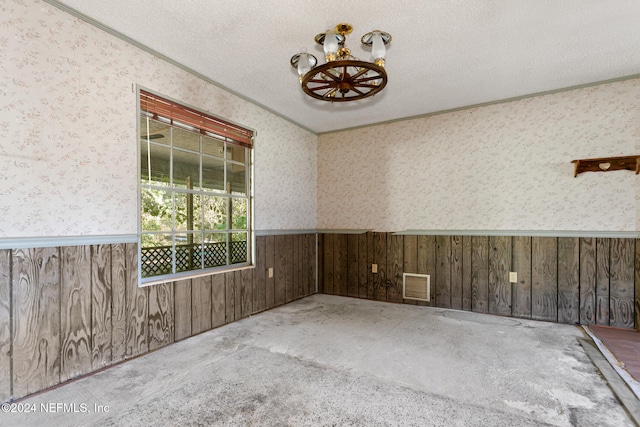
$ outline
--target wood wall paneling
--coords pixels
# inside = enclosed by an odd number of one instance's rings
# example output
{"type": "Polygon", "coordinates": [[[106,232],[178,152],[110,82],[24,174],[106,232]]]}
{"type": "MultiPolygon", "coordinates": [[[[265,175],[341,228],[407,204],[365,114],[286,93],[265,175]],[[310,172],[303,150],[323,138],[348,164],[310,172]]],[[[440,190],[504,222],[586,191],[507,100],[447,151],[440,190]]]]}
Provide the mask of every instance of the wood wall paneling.
{"type": "Polygon", "coordinates": [[[365,238],[366,240],[366,262],[367,280],[366,291],[364,297],[368,299],[375,299],[375,288],[374,283],[377,278],[372,271],[372,265],[375,261],[375,253],[374,236],[374,232],[368,231],[365,238]]]}
{"type": "Polygon", "coordinates": [[[192,279],[185,279],[174,282],[174,319],[175,323],[174,328],[174,335],[175,341],[181,340],[192,335],[192,279]]]}
{"type": "Polygon", "coordinates": [[[429,302],[420,302],[419,305],[424,305],[435,306],[435,285],[436,263],[436,245],[435,236],[430,236],[420,235],[417,240],[417,270],[418,274],[426,274],[430,276],[430,289],[429,302]]]}
{"type": "Polygon", "coordinates": [[[449,308],[451,307],[451,236],[444,236],[438,235],[436,238],[436,260],[435,283],[435,289],[436,293],[435,300],[436,306],[440,307],[449,308]]]}
{"type": "Polygon", "coordinates": [[[275,236],[275,253],[276,255],[274,272],[275,282],[275,306],[283,305],[286,301],[286,297],[288,275],[287,268],[288,268],[287,245],[288,240],[286,235],[275,236]]]}
{"type": "Polygon", "coordinates": [[[253,311],[252,302],[253,302],[252,287],[252,277],[253,269],[243,269],[236,272],[239,276],[241,282],[240,287],[241,314],[241,318],[245,318],[251,315],[253,311]]]}
{"type": "Polygon", "coordinates": [[[596,238],[579,238],[579,244],[580,260],[579,264],[580,300],[580,313],[579,320],[581,324],[596,324],[596,238]]]}
{"type": "Polygon", "coordinates": [[[236,308],[235,306],[236,298],[235,293],[236,291],[235,276],[233,272],[224,274],[225,280],[225,323],[232,323],[235,319],[235,312],[236,308]]]}
{"type": "Polygon", "coordinates": [[[374,255],[374,259],[373,263],[377,263],[377,273],[373,273],[373,296],[375,300],[382,301],[386,301],[387,297],[386,281],[387,281],[386,267],[387,263],[387,243],[388,233],[375,232],[373,235],[374,255]]]}
{"type": "Polygon", "coordinates": [[[580,299],[579,272],[579,258],[580,254],[578,238],[562,237],[558,239],[558,294],[557,298],[558,310],[558,322],[562,323],[571,324],[579,323],[580,314],[579,303],[580,299]]]}
{"type": "Polygon", "coordinates": [[[522,318],[531,318],[531,310],[532,308],[531,295],[532,290],[531,285],[531,237],[527,236],[513,236],[512,261],[512,271],[517,273],[517,277],[518,281],[512,285],[512,316],[522,318]]]}
{"type": "Polygon", "coordinates": [[[265,236],[265,260],[266,264],[265,295],[265,309],[273,308],[276,305],[275,300],[275,266],[276,262],[275,257],[275,236],[265,236]],[[269,278],[269,269],[272,269],[273,274],[269,278]]]}
{"type": "Polygon", "coordinates": [[[175,341],[174,328],[175,323],[174,318],[174,284],[172,282],[149,286],[148,297],[148,319],[149,351],[169,344],[175,341]]]}
{"type": "MultiPolygon", "coordinates": [[[[403,265],[402,269],[403,273],[412,273],[417,274],[418,270],[418,236],[414,235],[405,235],[403,241],[403,265]]],[[[417,305],[419,301],[411,300],[403,300],[403,302],[408,304],[417,305]]],[[[402,296],[403,288],[403,283],[401,279],[399,290],[402,296]]]]}
{"type": "Polygon", "coordinates": [[[13,331],[13,397],[18,398],[55,385],[60,382],[60,328],[60,248],[40,248],[38,249],[13,249],[13,268],[12,279],[13,299],[12,303],[13,331]]]}
{"type": "Polygon", "coordinates": [[[477,312],[488,313],[489,285],[489,240],[488,236],[472,236],[472,261],[471,265],[472,275],[472,310],[477,312]]]}
{"type": "Polygon", "coordinates": [[[511,316],[512,288],[509,278],[512,256],[512,241],[511,237],[505,236],[491,236],[489,239],[489,286],[488,313],[506,316],[511,316]]]}
{"type": "Polygon", "coordinates": [[[216,274],[211,276],[212,303],[211,322],[211,327],[214,328],[224,325],[226,321],[226,281],[225,274],[216,274]]]}
{"type": "Polygon", "coordinates": [[[111,245],[106,244],[104,245],[96,245],[91,247],[91,313],[92,318],[91,329],[91,349],[92,353],[91,362],[91,369],[96,370],[107,366],[111,363],[112,341],[112,283],[111,245]]]}
{"type": "Polygon", "coordinates": [[[538,320],[557,321],[557,294],[558,290],[557,279],[557,238],[553,237],[532,237],[532,318],[538,320]]]}
{"type": "Polygon", "coordinates": [[[92,314],[91,269],[91,246],[71,246],[61,248],[61,299],[60,303],[61,327],[61,358],[60,381],[63,382],[87,373],[92,370],[91,323],[92,314]]]}
{"type": "Polygon", "coordinates": [[[610,295],[610,276],[609,269],[611,240],[606,238],[596,238],[596,299],[595,304],[596,324],[608,326],[610,323],[609,299],[610,295]]]}
{"type": "Polygon", "coordinates": [[[359,252],[359,234],[349,234],[347,237],[347,295],[351,297],[358,297],[359,295],[359,252]]]}
{"type": "Polygon", "coordinates": [[[191,279],[191,309],[192,335],[198,334],[212,328],[212,281],[211,276],[202,276],[191,279]]]}
{"type": "Polygon", "coordinates": [[[610,296],[609,300],[610,320],[610,325],[615,327],[626,328],[634,328],[634,284],[635,274],[634,270],[635,246],[635,239],[627,239],[617,238],[610,240],[611,244],[610,249],[610,296]]]}
{"type": "Polygon", "coordinates": [[[640,331],[640,239],[636,239],[635,244],[635,307],[635,326],[636,330],[640,331]]]}
{"type": "Polygon", "coordinates": [[[10,323],[11,315],[11,250],[0,250],[0,402],[6,402],[10,399],[12,394],[11,385],[11,327],[10,323]]]}
{"type": "Polygon", "coordinates": [[[335,295],[348,296],[348,242],[346,234],[335,234],[334,237],[333,264],[334,268],[333,275],[334,281],[333,283],[335,295]]]}
{"type": "Polygon", "coordinates": [[[138,257],[137,244],[127,243],[125,247],[126,285],[126,294],[128,299],[127,334],[127,357],[137,356],[148,351],[148,297],[149,287],[138,287],[138,257]]]}
{"type": "Polygon", "coordinates": [[[387,301],[399,303],[403,301],[402,296],[403,262],[403,240],[404,236],[401,235],[389,234],[387,242],[387,279],[386,283],[387,291],[387,301]]]}
{"type": "Polygon", "coordinates": [[[472,264],[471,266],[472,254],[471,246],[472,236],[463,236],[462,239],[462,308],[464,310],[471,311],[472,307],[472,264]]]}
{"type": "Polygon", "coordinates": [[[283,260],[285,279],[285,298],[284,302],[287,303],[294,299],[294,270],[295,270],[293,262],[294,258],[294,235],[285,235],[284,238],[285,242],[284,253],[280,255],[283,260]]]}
{"type": "Polygon", "coordinates": [[[268,272],[266,264],[266,256],[265,252],[266,248],[266,236],[256,236],[255,258],[255,269],[253,285],[253,312],[256,313],[263,311],[266,307],[266,281],[268,272]]]}
{"type": "Polygon", "coordinates": [[[301,255],[302,249],[302,239],[303,235],[294,235],[293,238],[293,258],[292,258],[294,274],[293,281],[293,294],[292,299],[296,299],[300,298],[303,294],[302,289],[302,265],[301,261],[302,259],[301,255]]]}
{"type": "Polygon", "coordinates": [[[127,280],[125,254],[125,244],[115,244],[111,246],[112,280],[112,363],[118,362],[122,360],[126,357],[127,341],[127,324],[128,302],[126,288],[127,280]]]}
{"type": "Polygon", "coordinates": [[[315,271],[316,259],[316,254],[315,250],[316,246],[316,235],[312,234],[305,234],[305,258],[304,262],[305,268],[304,281],[305,283],[303,287],[306,296],[315,293],[316,277],[315,271]]]}
{"type": "Polygon", "coordinates": [[[462,236],[454,235],[456,236],[451,236],[451,268],[450,272],[451,276],[450,278],[451,288],[451,308],[456,309],[462,309],[463,303],[463,240],[462,236]]]}

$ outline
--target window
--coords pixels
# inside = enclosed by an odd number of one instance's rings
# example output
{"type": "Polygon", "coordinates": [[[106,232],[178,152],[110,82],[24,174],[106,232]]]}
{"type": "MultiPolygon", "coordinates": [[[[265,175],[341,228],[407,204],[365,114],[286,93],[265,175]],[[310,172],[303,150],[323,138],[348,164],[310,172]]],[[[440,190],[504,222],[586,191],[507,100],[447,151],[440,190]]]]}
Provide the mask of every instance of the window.
{"type": "Polygon", "coordinates": [[[251,152],[254,132],[145,91],[139,90],[140,119],[139,124],[140,166],[140,219],[139,236],[140,258],[140,277],[142,282],[188,275],[195,271],[226,268],[233,266],[249,265],[251,261],[251,152]]]}

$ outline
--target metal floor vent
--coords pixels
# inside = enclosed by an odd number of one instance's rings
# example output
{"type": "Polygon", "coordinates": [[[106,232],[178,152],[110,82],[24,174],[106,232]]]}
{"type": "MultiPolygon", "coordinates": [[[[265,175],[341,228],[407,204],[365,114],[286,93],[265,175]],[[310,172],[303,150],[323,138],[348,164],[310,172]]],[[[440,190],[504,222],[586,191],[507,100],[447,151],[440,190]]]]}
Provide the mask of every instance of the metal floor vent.
{"type": "Polygon", "coordinates": [[[403,273],[403,298],[406,299],[424,301],[430,301],[430,275],[421,274],[403,273]]]}

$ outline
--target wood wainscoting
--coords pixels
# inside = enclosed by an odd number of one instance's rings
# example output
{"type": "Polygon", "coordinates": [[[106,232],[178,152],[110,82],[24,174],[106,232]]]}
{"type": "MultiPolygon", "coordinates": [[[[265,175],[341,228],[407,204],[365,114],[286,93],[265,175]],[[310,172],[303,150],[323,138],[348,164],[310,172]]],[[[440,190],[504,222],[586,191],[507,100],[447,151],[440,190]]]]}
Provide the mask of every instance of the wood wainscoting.
{"type": "Polygon", "coordinates": [[[137,243],[0,250],[0,401],[5,402],[20,398],[188,337],[311,294],[316,293],[316,234],[288,234],[256,237],[256,267],[138,288],[137,243]],[[269,277],[268,268],[273,268],[273,277],[269,277]]]}
{"type": "Polygon", "coordinates": [[[318,292],[392,302],[425,305],[571,324],[597,324],[631,329],[640,325],[640,239],[626,238],[430,235],[403,235],[381,232],[368,232],[359,234],[324,233],[319,235],[318,262],[318,292]],[[402,272],[431,275],[431,294],[429,303],[402,299],[402,272]],[[517,272],[517,283],[509,283],[509,272],[517,272]],[[377,264],[377,273],[372,272],[371,264],[377,264]]]}

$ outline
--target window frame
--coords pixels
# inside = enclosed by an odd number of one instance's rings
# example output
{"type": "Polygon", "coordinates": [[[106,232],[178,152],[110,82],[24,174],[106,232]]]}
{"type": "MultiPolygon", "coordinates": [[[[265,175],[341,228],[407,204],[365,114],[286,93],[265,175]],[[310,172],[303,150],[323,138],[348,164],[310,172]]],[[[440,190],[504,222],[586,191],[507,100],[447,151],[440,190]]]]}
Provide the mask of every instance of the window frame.
{"type": "MultiPolygon", "coordinates": [[[[188,104],[157,93],[137,85],[136,97],[137,201],[138,282],[140,287],[156,284],[255,267],[254,195],[254,156],[253,147],[256,131],[250,128],[219,117],[188,104]],[[203,127],[195,125],[201,144],[204,137],[211,137],[213,133],[218,136],[212,139],[224,143],[223,147],[224,177],[224,182],[227,183],[227,165],[244,165],[246,196],[236,196],[225,188],[219,193],[202,188],[192,191],[178,187],[173,182],[174,148],[172,140],[168,146],[170,153],[169,159],[170,181],[164,190],[170,193],[171,200],[175,199],[176,195],[189,193],[203,197],[216,193],[216,197],[231,199],[238,198],[246,201],[247,205],[246,209],[247,215],[246,230],[235,230],[232,223],[226,222],[224,230],[219,233],[226,235],[226,265],[210,267],[202,267],[176,272],[176,236],[193,232],[194,236],[207,234],[203,227],[192,230],[177,230],[175,226],[175,203],[171,208],[172,225],[170,230],[171,242],[171,273],[153,276],[143,277],[142,258],[142,239],[143,235],[166,234],[163,230],[156,233],[143,230],[142,224],[143,218],[142,195],[143,189],[150,188],[142,183],[142,159],[141,136],[143,132],[141,124],[144,113],[150,111],[141,106],[144,95],[170,103],[179,110],[182,108],[190,114],[197,118],[203,117],[207,121],[203,127]],[[232,263],[231,255],[232,234],[246,231],[246,252],[247,258],[246,262],[232,263]],[[244,149],[244,164],[229,158],[228,150],[234,146],[244,149]],[[228,127],[216,129],[216,125],[228,127]],[[237,130],[242,133],[233,133],[237,130]]],[[[219,158],[203,152],[202,144],[198,156],[200,167],[200,181],[202,181],[203,158],[219,158]]],[[[174,125],[172,120],[168,124],[172,135],[175,129],[185,129],[184,127],[174,125]]],[[[175,121],[184,122],[181,118],[174,118],[175,121]]]]}

